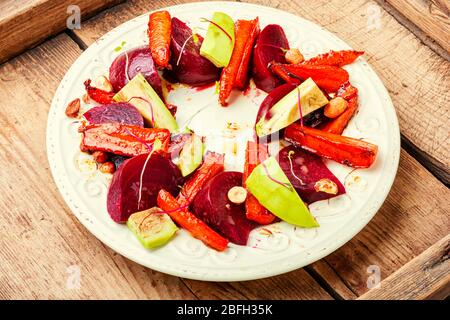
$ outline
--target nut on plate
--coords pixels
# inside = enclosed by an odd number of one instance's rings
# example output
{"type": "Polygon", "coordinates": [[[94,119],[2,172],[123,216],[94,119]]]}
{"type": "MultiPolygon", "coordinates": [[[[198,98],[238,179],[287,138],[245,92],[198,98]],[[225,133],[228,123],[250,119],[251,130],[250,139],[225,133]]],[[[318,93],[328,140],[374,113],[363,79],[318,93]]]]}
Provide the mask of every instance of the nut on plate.
{"type": "Polygon", "coordinates": [[[106,152],[100,151],[95,151],[92,153],[94,160],[98,163],[104,163],[108,160],[108,156],[106,152]]]}
{"type": "Polygon", "coordinates": [[[304,57],[299,50],[300,49],[294,48],[290,48],[292,49],[287,50],[285,54],[285,58],[288,63],[293,64],[298,64],[304,61],[305,60],[304,57]]]}
{"type": "Polygon", "coordinates": [[[327,178],[326,178],[318,180],[315,184],[314,187],[317,192],[322,192],[335,195],[338,193],[338,188],[336,184],[331,180],[327,178]]]}
{"type": "Polygon", "coordinates": [[[344,99],[341,97],[336,97],[332,99],[331,99],[324,109],[324,115],[329,118],[336,118],[346,110],[348,106],[348,102],[344,99]]]}
{"type": "Polygon", "coordinates": [[[80,108],[80,99],[78,98],[76,98],[67,105],[65,112],[66,116],[73,118],[76,118],[78,115],[80,108]]]}
{"type": "Polygon", "coordinates": [[[100,163],[99,170],[103,173],[109,173],[111,174],[115,172],[116,168],[115,169],[115,164],[112,162],[106,162],[101,164],[100,163]]]}
{"type": "Polygon", "coordinates": [[[246,201],[247,195],[247,190],[244,188],[239,186],[235,186],[230,189],[229,190],[227,194],[229,200],[233,203],[237,204],[241,204],[246,201]]]}

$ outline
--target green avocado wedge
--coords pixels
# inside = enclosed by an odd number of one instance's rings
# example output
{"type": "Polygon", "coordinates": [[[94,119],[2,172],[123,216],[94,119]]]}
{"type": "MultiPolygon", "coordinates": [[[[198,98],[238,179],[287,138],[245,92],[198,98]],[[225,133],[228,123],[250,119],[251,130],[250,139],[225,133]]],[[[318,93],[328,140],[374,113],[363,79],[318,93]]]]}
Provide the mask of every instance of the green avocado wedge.
{"type": "Polygon", "coordinates": [[[219,68],[228,66],[233,51],[235,40],[235,31],[234,22],[231,17],[224,13],[220,12],[215,12],[210,23],[205,37],[200,49],[200,55],[206,58],[219,68]]]}
{"type": "Polygon", "coordinates": [[[146,210],[134,213],[127,219],[127,226],[145,248],[150,249],[163,245],[169,241],[174,235],[178,229],[178,228],[167,214],[163,213],[161,209],[154,207],[153,208],[146,210]]]}
{"type": "Polygon", "coordinates": [[[268,117],[262,117],[256,125],[256,132],[259,137],[262,137],[278,131],[286,127],[300,119],[300,115],[298,105],[298,94],[300,90],[300,101],[303,118],[310,113],[324,106],[328,103],[328,100],[321,90],[311,78],[310,77],[272,106],[268,112],[268,117]]]}
{"type": "Polygon", "coordinates": [[[112,99],[118,102],[127,102],[135,106],[139,111],[148,124],[156,128],[165,128],[172,132],[178,131],[178,125],[175,119],[156,92],[146,80],[142,73],[139,73],[118,92],[112,99]]]}
{"type": "Polygon", "coordinates": [[[191,173],[202,163],[204,150],[205,150],[204,145],[202,138],[197,135],[193,133],[190,138],[183,147],[180,153],[178,167],[179,167],[183,177],[187,176],[191,173]]]}
{"type": "Polygon", "coordinates": [[[310,228],[319,226],[319,225],[309,211],[307,207],[299,196],[274,157],[270,157],[255,168],[245,182],[247,188],[265,208],[281,219],[291,224],[301,227],[310,228]]]}

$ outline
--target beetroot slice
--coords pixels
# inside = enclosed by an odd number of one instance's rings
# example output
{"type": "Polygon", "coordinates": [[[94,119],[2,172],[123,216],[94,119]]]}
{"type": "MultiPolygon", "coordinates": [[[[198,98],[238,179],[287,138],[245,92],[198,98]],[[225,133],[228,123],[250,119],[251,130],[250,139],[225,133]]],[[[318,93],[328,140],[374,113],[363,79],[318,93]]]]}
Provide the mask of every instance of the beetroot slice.
{"type": "Polygon", "coordinates": [[[295,148],[294,146],[288,146],[281,150],[278,155],[278,161],[281,167],[288,178],[302,199],[304,201],[309,204],[321,200],[325,200],[345,193],[345,189],[342,184],[326,166],[320,157],[302,149],[295,148]],[[331,194],[319,191],[319,193],[314,187],[317,181],[322,179],[329,179],[336,184],[338,190],[337,194],[331,194]],[[288,155],[290,151],[295,152],[291,155],[292,167],[292,172],[288,155]],[[296,175],[303,183],[303,184],[295,177],[296,175]]]}
{"type": "Polygon", "coordinates": [[[232,242],[239,245],[246,245],[247,243],[250,231],[257,226],[256,224],[246,218],[244,205],[236,205],[229,201],[227,196],[229,189],[235,186],[242,186],[242,173],[238,172],[222,172],[211,179],[200,191],[195,198],[193,204],[193,211],[195,215],[206,223],[220,234],[232,242]]]}
{"type": "Polygon", "coordinates": [[[132,105],[128,103],[113,103],[94,107],[83,114],[86,120],[91,124],[114,123],[118,123],[137,126],[144,127],[144,121],[142,116],[137,109],[132,105]]]}
{"type": "Polygon", "coordinates": [[[158,154],[153,154],[149,160],[143,175],[141,199],[138,209],[138,205],[140,182],[140,176],[146,160],[149,154],[143,154],[124,161],[115,173],[109,188],[107,198],[107,209],[111,217],[115,222],[124,223],[132,213],[150,208],[156,206],[156,200],[159,190],[164,189],[168,191],[174,196],[178,195],[179,187],[183,182],[181,173],[176,165],[169,159],[158,154]]]}
{"type": "Polygon", "coordinates": [[[151,55],[150,49],[146,46],[144,47],[139,47],[128,51],[119,55],[112,63],[109,70],[109,79],[115,92],[120,91],[128,82],[130,80],[139,73],[142,73],[146,79],[159,96],[163,99],[161,80],[154,62],[151,55]],[[125,68],[126,68],[127,60],[126,55],[128,55],[128,78],[125,68]]]}
{"type": "Polygon", "coordinates": [[[256,42],[256,45],[254,49],[253,56],[252,75],[255,83],[258,88],[269,93],[284,82],[275,75],[274,75],[268,67],[269,63],[273,62],[286,63],[285,55],[283,49],[289,49],[289,44],[285,34],[281,26],[274,24],[269,24],[261,32],[256,42]]]}
{"type": "Polygon", "coordinates": [[[196,43],[192,37],[192,30],[183,22],[176,18],[172,18],[171,51],[171,58],[170,62],[172,69],[171,71],[165,69],[165,77],[171,80],[175,80],[187,84],[194,86],[200,86],[214,82],[219,78],[219,69],[215,65],[205,58],[200,55],[200,49],[203,39],[200,35],[196,43]],[[182,47],[186,43],[183,50],[182,47]],[[181,58],[179,59],[180,54],[181,54],[181,58]]]}

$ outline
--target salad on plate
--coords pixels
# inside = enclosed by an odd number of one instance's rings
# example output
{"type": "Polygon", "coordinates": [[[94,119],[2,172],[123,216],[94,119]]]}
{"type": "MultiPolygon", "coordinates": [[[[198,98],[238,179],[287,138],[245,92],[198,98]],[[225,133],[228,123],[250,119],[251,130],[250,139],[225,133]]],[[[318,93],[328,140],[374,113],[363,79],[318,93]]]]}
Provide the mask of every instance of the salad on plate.
{"type": "Polygon", "coordinates": [[[174,238],[181,227],[212,249],[224,252],[230,243],[247,246],[250,232],[257,227],[284,221],[300,228],[321,228],[309,209],[309,204],[345,194],[345,187],[326,165],[325,158],[356,169],[368,168],[375,162],[378,147],[371,143],[343,135],[344,129],[358,110],[358,89],[350,84],[348,71],[342,67],[352,63],[365,52],[352,50],[329,51],[306,60],[298,48],[291,48],[281,25],[270,24],[261,29],[258,16],[251,20],[233,20],[227,13],[217,12],[200,20],[206,28],[193,28],[164,10],[150,13],[148,25],[148,44],[119,53],[110,66],[108,74],[94,79],[83,79],[86,93],[68,104],[65,112],[68,117],[80,119],[81,151],[91,154],[101,172],[112,175],[107,196],[107,211],[114,222],[125,224],[145,248],[152,249],[163,246],[174,238]],[[236,94],[243,94],[252,85],[266,95],[259,107],[252,130],[252,137],[245,141],[245,160],[242,172],[227,170],[225,163],[226,154],[207,149],[207,138],[177,119],[177,106],[167,102],[167,91],[175,82],[198,89],[215,85],[219,108],[231,106],[236,94]],[[82,102],[90,107],[86,112],[79,112],[82,102]],[[279,146],[276,153],[268,146],[273,142],[279,146]]]}

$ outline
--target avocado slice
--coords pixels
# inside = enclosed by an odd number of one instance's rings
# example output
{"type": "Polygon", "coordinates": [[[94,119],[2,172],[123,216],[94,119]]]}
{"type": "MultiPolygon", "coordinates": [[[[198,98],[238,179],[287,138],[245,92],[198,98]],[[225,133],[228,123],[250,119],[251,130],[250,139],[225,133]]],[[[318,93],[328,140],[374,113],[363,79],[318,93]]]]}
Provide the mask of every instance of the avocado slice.
{"type": "Polygon", "coordinates": [[[127,221],[127,225],[128,227],[138,239],[145,248],[150,249],[163,245],[171,239],[178,229],[178,228],[167,214],[161,212],[164,212],[157,207],[153,207],[153,208],[135,213],[130,216],[127,221]]]}
{"type": "Polygon", "coordinates": [[[274,157],[270,157],[255,168],[245,182],[249,192],[253,194],[262,205],[279,218],[291,224],[298,226],[307,228],[318,227],[319,225],[309,211],[307,207],[297,193],[280,166],[274,157]]]}
{"type": "Polygon", "coordinates": [[[262,137],[278,131],[286,127],[300,119],[300,114],[298,108],[298,89],[300,89],[300,100],[303,117],[316,110],[324,106],[328,103],[328,99],[312,79],[310,77],[272,106],[268,112],[269,117],[262,117],[256,125],[256,132],[259,137],[262,137]]]}
{"type": "Polygon", "coordinates": [[[214,23],[209,23],[208,29],[204,40],[200,48],[200,55],[206,58],[219,68],[228,66],[233,51],[235,40],[235,32],[234,23],[231,17],[222,12],[215,12],[211,21],[214,23]]]}
{"type": "Polygon", "coordinates": [[[116,102],[128,102],[137,108],[147,122],[156,128],[165,128],[172,132],[176,131],[178,129],[178,125],[175,119],[156,92],[146,80],[142,73],[138,73],[135,77],[118,92],[113,98],[116,102]]]}
{"type": "Polygon", "coordinates": [[[190,139],[186,143],[180,153],[179,159],[179,163],[178,165],[183,176],[184,177],[188,175],[194,171],[202,162],[204,150],[204,144],[201,138],[195,134],[192,134],[190,139]]]}

